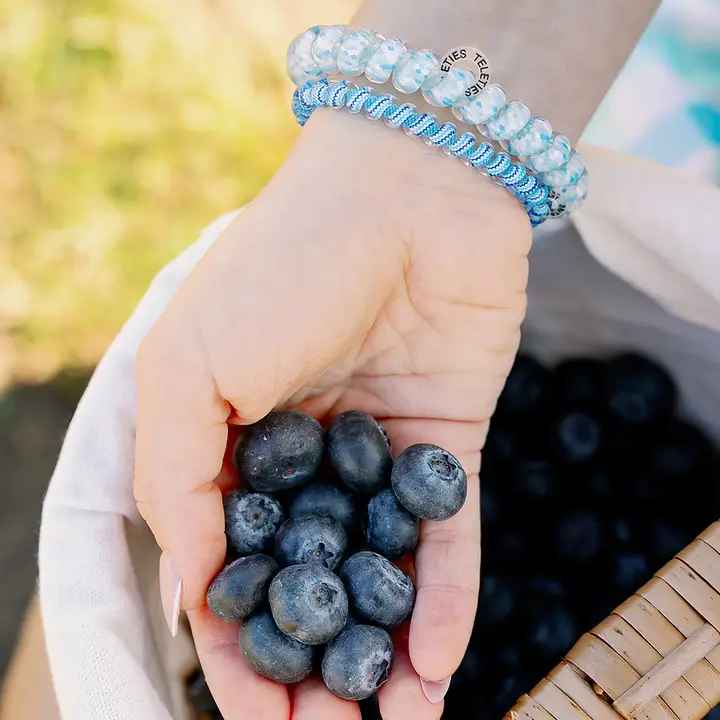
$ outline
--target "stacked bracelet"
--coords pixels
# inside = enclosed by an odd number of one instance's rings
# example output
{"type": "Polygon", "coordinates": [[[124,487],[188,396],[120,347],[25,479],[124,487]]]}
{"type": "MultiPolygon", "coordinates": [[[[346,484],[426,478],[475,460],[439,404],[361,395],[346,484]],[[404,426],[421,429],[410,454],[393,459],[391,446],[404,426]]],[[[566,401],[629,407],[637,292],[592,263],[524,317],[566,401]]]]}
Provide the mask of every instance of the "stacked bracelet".
{"type": "Polygon", "coordinates": [[[587,195],[587,172],[584,162],[565,136],[554,134],[548,120],[534,116],[526,105],[517,101],[508,101],[504,91],[498,84],[489,84],[479,89],[476,74],[455,65],[447,68],[430,50],[410,50],[399,40],[385,38],[372,31],[339,26],[316,26],[299,35],[288,48],[288,73],[297,85],[335,75],[346,77],[364,76],[372,83],[391,82],[400,93],[407,94],[418,92],[433,106],[449,108],[458,120],[476,127],[483,136],[498,143],[510,155],[519,159],[549,190],[550,216],[560,216],[577,207],[587,195]]]}
{"type": "Polygon", "coordinates": [[[511,192],[523,205],[533,226],[541,224],[551,212],[548,203],[548,189],[537,176],[530,174],[524,165],[512,161],[506,152],[497,152],[488,142],[478,143],[477,139],[470,131],[459,135],[453,123],[441,123],[430,113],[417,112],[410,103],[397,104],[391,95],[377,93],[368,87],[362,87],[342,81],[332,83],[324,79],[308,81],[293,94],[293,111],[300,126],[304,125],[315,109],[322,106],[345,109],[352,113],[364,113],[369,119],[383,119],[388,126],[405,130],[408,134],[423,138],[430,145],[443,149],[449,154],[462,159],[471,167],[492,178],[497,183],[511,192]]]}

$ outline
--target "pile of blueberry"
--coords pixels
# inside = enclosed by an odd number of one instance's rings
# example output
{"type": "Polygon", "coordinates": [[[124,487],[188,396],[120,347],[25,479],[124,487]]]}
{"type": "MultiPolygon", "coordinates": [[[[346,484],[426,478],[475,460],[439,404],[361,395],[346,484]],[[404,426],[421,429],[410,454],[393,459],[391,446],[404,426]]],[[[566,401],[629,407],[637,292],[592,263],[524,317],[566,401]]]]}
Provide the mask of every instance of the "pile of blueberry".
{"type": "MultiPolygon", "coordinates": [[[[551,370],[528,355],[519,355],[507,382],[490,428],[482,458],[483,579],[474,632],[462,664],[453,677],[444,715],[445,720],[498,720],[522,693],[528,690],[550,670],[579,637],[609,613],[720,514],[717,482],[718,452],[699,427],[678,417],[678,392],[672,377],[658,363],[638,354],[623,354],[604,360],[574,357],[551,370]]],[[[392,537],[409,549],[415,542],[417,527],[412,520],[402,524],[403,532],[387,533],[378,518],[403,512],[392,492],[375,487],[360,488],[351,481],[350,465],[340,461],[329,432],[327,453],[344,483],[308,485],[286,503],[292,520],[315,509],[330,515],[347,527],[357,526],[357,504],[347,489],[378,495],[368,504],[366,544],[387,557],[396,557],[403,549],[386,545],[392,537]]],[[[196,705],[209,711],[215,706],[200,675],[189,686],[196,705]]],[[[379,720],[380,716],[371,698],[361,704],[364,720],[379,720]]],[[[323,556],[342,552],[337,540],[324,543],[323,556]]],[[[276,554],[261,577],[269,577],[280,557],[294,557],[276,554]]],[[[344,585],[351,595],[366,586],[364,581],[344,585]]],[[[266,627],[274,628],[270,616],[260,611],[266,627]]],[[[252,462],[242,473],[252,481],[252,462]]],[[[342,676],[353,668],[337,668],[342,676]]],[[[283,540],[283,548],[297,545],[283,540]]]]}
{"type": "Polygon", "coordinates": [[[447,697],[444,719],[465,719],[471,706],[474,718],[498,720],[521,694],[532,688],[556,664],[582,633],[592,628],[719,515],[716,450],[700,428],[678,417],[678,391],[670,374],[654,360],[635,354],[622,354],[603,361],[586,358],[567,359],[551,370],[528,355],[518,357],[498,404],[483,453],[481,470],[483,577],[473,637],[447,697]]]}
{"type": "Polygon", "coordinates": [[[381,425],[367,414],[353,410],[336,416],[326,433],[316,419],[295,411],[273,413],[245,430],[234,455],[240,477],[250,488],[230,492],[224,499],[226,531],[231,558],[207,590],[207,605],[218,618],[240,624],[239,641],[246,659],[260,675],[285,684],[300,682],[317,666],[329,691],[346,700],[368,699],[388,679],[395,651],[389,633],[410,615],[416,594],[412,579],[394,561],[401,562],[418,544],[419,519],[445,520],[459,511],[466,500],[467,482],[463,467],[452,454],[432,444],[411,445],[393,461],[389,441],[381,425]]]}

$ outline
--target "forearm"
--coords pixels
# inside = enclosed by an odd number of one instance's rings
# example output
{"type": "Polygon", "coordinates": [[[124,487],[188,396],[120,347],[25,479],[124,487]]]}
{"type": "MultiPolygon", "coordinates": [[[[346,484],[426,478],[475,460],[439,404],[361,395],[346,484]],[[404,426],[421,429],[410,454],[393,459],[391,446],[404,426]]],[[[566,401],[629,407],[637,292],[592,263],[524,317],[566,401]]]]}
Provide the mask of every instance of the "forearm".
{"type": "Polygon", "coordinates": [[[556,129],[576,141],[633,48],[660,0],[601,0],[591,3],[578,0],[517,0],[509,4],[506,0],[385,0],[365,0],[352,24],[374,29],[387,36],[398,36],[414,47],[426,47],[440,54],[453,47],[465,45],[478,48],[489,58],[492,72],[491,81],[503,85],[511,97],[525,102],[536,115],[547,118],[556,129]]]}

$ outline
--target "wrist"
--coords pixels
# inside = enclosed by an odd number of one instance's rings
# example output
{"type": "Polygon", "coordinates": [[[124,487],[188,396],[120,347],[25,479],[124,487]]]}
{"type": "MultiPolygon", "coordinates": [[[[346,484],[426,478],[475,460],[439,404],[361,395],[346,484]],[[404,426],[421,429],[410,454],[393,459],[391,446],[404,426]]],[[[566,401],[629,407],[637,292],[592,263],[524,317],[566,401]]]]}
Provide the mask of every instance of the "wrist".
{"type": "Polygon", "coordinates": [[[467,167],[459,160],[385,125],[381,122],[330,110],[322,110],[315,113],[305,128],[284,171],[296,175],[295,183],[304,178],[305,184],[328,185],[327,191],[354,207],[362,207],[375,213],[382,213],[385,219],[394,219],[404,225],[428,216],[463,215],[475,222],[483,222],[483,228],[500,227],[529,239],[530,227],[526,212],[518,200],[490,179],[467,167]]]}

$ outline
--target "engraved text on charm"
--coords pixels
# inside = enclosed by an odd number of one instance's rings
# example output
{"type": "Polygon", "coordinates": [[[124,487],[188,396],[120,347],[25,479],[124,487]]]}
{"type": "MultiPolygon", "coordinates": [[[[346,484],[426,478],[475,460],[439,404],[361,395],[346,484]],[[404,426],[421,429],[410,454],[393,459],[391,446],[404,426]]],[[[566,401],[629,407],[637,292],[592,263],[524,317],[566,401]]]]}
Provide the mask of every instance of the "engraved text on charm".
{"type": "Polygon", "coordinates": [[[468,87],[465,91],[465,96],[470,97],[476,95],[485,88],[490,79],[490,66],[487,57],[479,50],[475,48],[467,46],[463,46],[450,49],[441,60],[440,70],[447,73],[455,65],[469,70],[476,78],[476,82],[468,87]]]}

